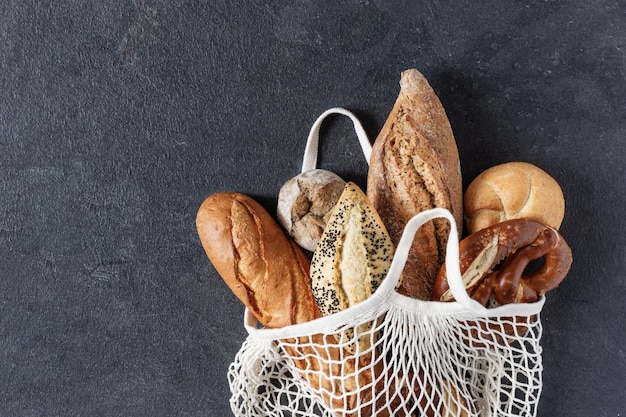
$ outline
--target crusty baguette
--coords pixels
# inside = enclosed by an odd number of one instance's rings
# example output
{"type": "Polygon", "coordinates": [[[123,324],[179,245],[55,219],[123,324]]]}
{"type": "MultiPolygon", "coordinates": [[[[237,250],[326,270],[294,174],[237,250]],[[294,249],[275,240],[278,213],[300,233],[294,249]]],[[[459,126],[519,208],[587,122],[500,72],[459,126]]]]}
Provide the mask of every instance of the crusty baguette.
{"type": "MultiPolygon", "coordinates": [[[[248,196],[236,193],[218,193],[207,198],[200,207],[196,221],[198,233],[207,255],[224,281],[265,327],[278,327],[305,322],[321,316],[315,303],[309,283],[309,261],[298,246],[286,235],[264,208],[248,196]]],[[[283,340],[281,345],[291,357],[302,376],[332,410],[340,417],[366,416],[371,415],[371,405],[362,408],[360,412],[350,411],[371,400],[374,395],[379,394],[377,402],[386,401],[388,397],[400,402],[399,394],[378,388],[382,383],[382,361],[372,367],[370,358],[366,356],[356,358],[337,345],[333,335],[314,334],[310,337],[283,340]],[[360,394],[349,392],[357,387],[371,387],[360,394]]],[[[379,410],[378,416],[390,416],[385,410],[379,410]]],[[[399,411],[395,415],[401,416],[406,415],[399,411]]]]}
{"type": "Polygon", "coordinates": [[[235,294],[265,327],[277,328],[296,323],[306,322],[320,316],[310,289],[309,276],[310,262],[294,241],[287,237],[266,210],[250,197],[238,193],[224,192],[212,195],[205,200],[197,212],[196,225],[201,241],[207,255],[219,274],[235,294]]]}
{"type": "MultiPolygon", "coordinates": [[[[400,83],[401,89],[393,109],[373,145],[367,181],[367,194],[386,226],[394,244],[398,243],[406,224],[415,214],[431,208],[440,207],[450,210],[455,218],[460,235],[462,224],[462,186],[459,156],[455,140],[443,106],[424,76],[415,69],[402,72],[400,83]]],[[[418,231],[402,274],[399,292],[414,298],[430,300],[434,282],[445,257],[445,248],[449,231],[449,223],[441,218],[427,223],[418,231]]]]}

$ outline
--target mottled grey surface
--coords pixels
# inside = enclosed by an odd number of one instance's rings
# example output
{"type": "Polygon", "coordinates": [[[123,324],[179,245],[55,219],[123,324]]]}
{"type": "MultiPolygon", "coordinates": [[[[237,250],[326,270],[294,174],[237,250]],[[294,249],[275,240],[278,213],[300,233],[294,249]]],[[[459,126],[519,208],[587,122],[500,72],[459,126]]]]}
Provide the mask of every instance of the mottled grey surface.
{"type": "MultiPolygon", "coordinates": [[[[226,371],[244,337],[241,306],[211,268],[194,231],[195,211],[207,195],[224,189],[251,194],[273,212],[280,185],[298,172],[308,128],[320,112],[337,105],[357,112],[373,140],[397,96],[400,70],[416,66],[429,78],[448,112],[459,146],[465,185],[484,168],[510,160],[523,160],[542,166],[561,183],[567,200],[566,217],[561,230],[573,247],[575,262],[566,282],[549,296],[544,311],[544,386],[539,416],[626,416],[626,248],[624,161],[626,154],[626,7],[622,1],[595,0],[545,1],[267,1],[228,2],[141,0],[139,1],[4,1],[0,6],[0,416],[230,416],[226,371]]],[[[348,120],[334,118],[323,129],[321,165],[363,185],[366,167],[348,120]]]]}

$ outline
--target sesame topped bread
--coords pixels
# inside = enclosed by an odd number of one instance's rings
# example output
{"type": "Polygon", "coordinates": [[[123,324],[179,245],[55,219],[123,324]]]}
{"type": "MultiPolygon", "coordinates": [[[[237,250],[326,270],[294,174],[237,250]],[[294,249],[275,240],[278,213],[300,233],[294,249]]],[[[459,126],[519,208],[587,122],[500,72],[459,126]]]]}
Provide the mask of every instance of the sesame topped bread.
{"type": "Polygon", "coordinates": [[[365,194],[353,182],[348,182],[337,204],[334,209],[311,262],[311,275],[313,291],[318,306],[324,316],[345,309],[366,299],[375,291],[387,273],[394,253],[394,247],[382,221],[370,204],[365,194]]]}
{"type": "MultiPolygon", "coordinates": [[[[369,202],[364,192],[352,182],[348,182],[334,209],[311,261],[311,281],[314,297],[322,315],[329,315],[355,305],[369,298],[376,290],[388,272],[394,253],[394,246],[380,218],[369,202]]],[[[365,349],[368,342],[360,341],[362,349],[365,349]]],[[[350,338],[354,335],[349,333],[340,337],[350,338]]]]}

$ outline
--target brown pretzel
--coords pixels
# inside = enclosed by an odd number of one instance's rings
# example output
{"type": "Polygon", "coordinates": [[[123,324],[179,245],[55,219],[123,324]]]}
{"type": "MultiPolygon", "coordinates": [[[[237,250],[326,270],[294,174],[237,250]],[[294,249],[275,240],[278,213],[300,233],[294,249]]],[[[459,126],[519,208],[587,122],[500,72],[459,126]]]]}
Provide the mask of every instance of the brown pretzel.
{"type": "MultiPolygon", "coordinates": [[[[471,297],[485,306],[493,295],[498,304],[534,302],[542,295],[558,286],[567,274],[572,262],[571,250],[561,235],[554,229],[539,222],[528,219],[514,219],[497,224],[474,233],[461,241],[459,245],[460,261],[460,268],[464,285],[471,297]],[[530,261],[543,258],[543,264],[537,271],[523,275],[530,261]],[[503,261],[501,268],[495,269],[503,261]]],[[[439,301],[452,301],[453,297],[450,291],[444,264],[438,275],[432,298],[439,301]]]]}

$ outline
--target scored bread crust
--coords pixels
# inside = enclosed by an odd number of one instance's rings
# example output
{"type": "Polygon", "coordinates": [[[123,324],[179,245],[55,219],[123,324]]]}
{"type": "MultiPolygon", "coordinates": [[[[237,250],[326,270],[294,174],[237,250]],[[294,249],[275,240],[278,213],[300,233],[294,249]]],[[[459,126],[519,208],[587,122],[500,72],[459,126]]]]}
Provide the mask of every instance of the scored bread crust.
{"type": "Polygon", "coordinates": [[[521,218],[530,218],[552,227],[558,230],[564,218],[565,203],[562,189],[555,179],[542,169],[530,163],[517,161],[505,163],[491,167],[479,174],[469,185],[464,196],[464,210],[466,230],[469,234],[503,221],[521,218]]]}
{"type": "MultiPolygon", "coordinates": [[[[437,207],[449,209],[455,219],[460,237],[463,217],[461,172],[458,151],[451,127],[442,104],[424,76],[418,70],[410,69],[401,74],[399,95],[390,114],[373,145],[367,181],[367,195],[385,224],[394,244],[398,244],[406,223],[415,215],[425,210],[437,207]]],[[[425,223],[417,232],[402,274],[399,292],[410,297],[428,300],[431,296],[433,286],[438,272],[445,259],[445,251],[449,230],[449,223],[441,218],[425,223]]]]}
{"type": "Polygon", "coordinates": [[[208,197],[199,208],[196,219],[197,230],[206,253],[217,271],[229,287],[263,325],[269,328],[276,328],[308,321],[321,316],[310,291],[309,276],[309,260],[293,240],[287,237],[279,226],[264,208],[253,199],[245,195],[232,192],[221,192],[208,197]]]}

